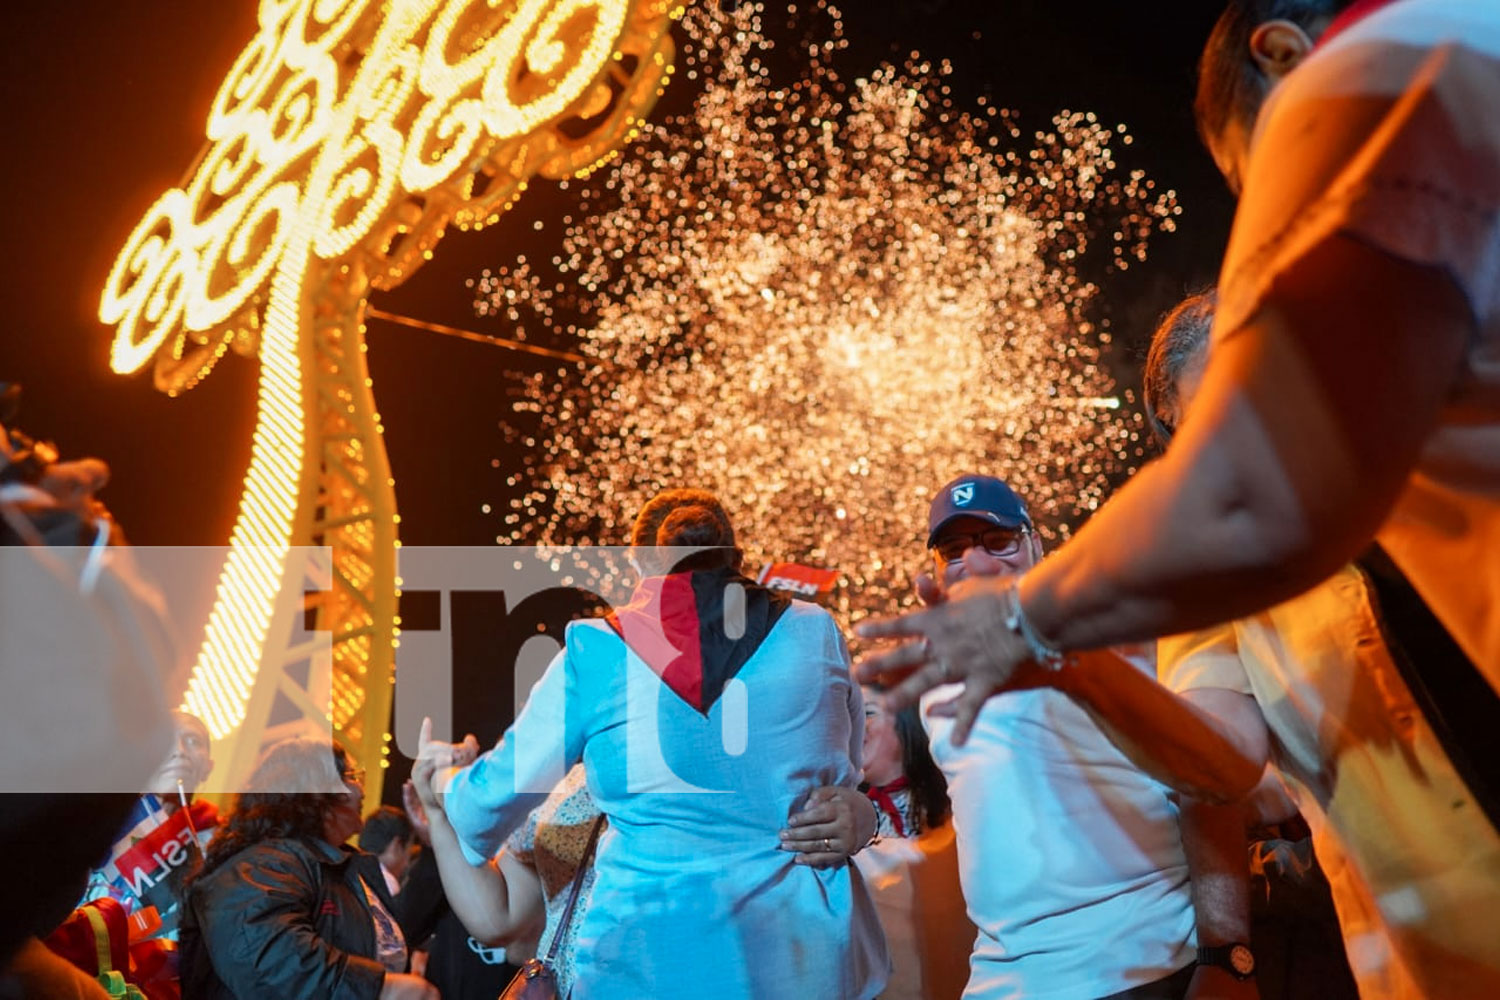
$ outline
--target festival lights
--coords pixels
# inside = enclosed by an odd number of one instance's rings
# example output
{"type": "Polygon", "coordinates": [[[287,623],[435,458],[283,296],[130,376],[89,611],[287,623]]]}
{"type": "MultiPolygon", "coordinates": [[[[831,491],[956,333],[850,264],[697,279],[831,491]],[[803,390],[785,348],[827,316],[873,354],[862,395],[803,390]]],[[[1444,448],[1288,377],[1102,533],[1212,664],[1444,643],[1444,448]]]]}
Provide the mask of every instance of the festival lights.
{"type": "Polygon", "coordinates": [[[655,0],[261,0],[258,29],[215,96],[205,131],[209,144],[185,182],[158,198],[119,253],[101,298],[99,318],[117,328],[110,361],[117,373],[135,372],[154,360],[157,387],[173,395],[197,384],[228,348],[260,360],[260,375],[252,454],[227,560],[185,702],[220,739],[261,705],[263,726],[277,691],[258,671],[270,638],[274,594],[295,585],[284,559],[291,546],[323,544],[333,548],[333,586],[319,606],[319,627],[334,632],[333,722],[370,770],[383,756],[395,614],[395,502],[364,358],[362,312],[371,287],[394,287],[428,258],[450,220],[471,226],[499,217],[533,176],[566,177],[595,167],[637,128],[672,70],[668,24],[679,4],[655,0]]]}

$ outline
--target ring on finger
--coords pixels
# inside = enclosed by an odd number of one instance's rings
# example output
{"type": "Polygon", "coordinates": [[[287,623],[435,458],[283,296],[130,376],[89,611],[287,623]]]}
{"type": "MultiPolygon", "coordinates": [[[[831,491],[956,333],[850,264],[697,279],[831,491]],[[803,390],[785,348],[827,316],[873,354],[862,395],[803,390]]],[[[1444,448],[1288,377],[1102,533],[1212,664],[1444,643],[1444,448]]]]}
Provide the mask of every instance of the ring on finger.
{"type": "Polygon", "coordinates": [[[824,853],[830,853],[832,849],[831,839],[827,837],[823,838],[824,853]]]}

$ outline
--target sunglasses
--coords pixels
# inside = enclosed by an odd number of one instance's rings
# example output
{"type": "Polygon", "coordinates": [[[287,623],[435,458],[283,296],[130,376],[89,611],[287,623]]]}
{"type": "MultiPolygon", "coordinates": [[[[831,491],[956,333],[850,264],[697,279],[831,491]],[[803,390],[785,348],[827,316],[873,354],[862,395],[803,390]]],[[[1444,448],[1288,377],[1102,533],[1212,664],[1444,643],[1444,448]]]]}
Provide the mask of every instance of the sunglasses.
{"type": "Polygon", "coordinates": [[[961,560],[966,552],[973,548],[981,548],[993,556],[1002,557],[1012,556],[1020,552],[1025,540],[1031,533],[1028,526],[1022,525],[1016,528],[994,527],[977,533],[947,534],[932,547],[931,552],[940,563],[952,563],[961,560]]]}

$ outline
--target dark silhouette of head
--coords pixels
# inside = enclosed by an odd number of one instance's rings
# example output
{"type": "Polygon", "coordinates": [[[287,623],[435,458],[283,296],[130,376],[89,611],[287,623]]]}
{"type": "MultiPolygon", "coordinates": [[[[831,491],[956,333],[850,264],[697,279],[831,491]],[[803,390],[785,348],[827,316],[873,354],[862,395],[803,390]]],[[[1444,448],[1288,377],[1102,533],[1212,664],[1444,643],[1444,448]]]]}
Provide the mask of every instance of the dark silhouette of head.
{"type": "Polygon", "coordinates": [[[1327,25],[1354,0],[1231,0],[1210,34],[1200,58],[1194,107],[1199,133],[1233,190],[1239,191],[1249,139],[1259,110],[1275,84],[1293,70],[1310,52],[1327,25]]]}
{"type": "Polygon", "coordinates": [[[1196,388],[1206,357],[1216,303],[1216,291],[1210,289],[1190,296],[1167,313],[1158,324],[1148,352],[1143,377],[1143,391],[1146,416],[1159,443],[1165,448],[1181,422],[1187,399],[1196,388]]]}

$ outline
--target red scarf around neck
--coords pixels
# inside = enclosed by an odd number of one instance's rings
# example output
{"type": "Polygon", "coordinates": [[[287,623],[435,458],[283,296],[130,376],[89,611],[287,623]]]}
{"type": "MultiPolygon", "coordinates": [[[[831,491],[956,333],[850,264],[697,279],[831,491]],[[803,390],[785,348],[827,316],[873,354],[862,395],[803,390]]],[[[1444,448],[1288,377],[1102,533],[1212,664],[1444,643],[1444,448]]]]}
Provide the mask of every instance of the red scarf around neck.
{"type": "Polygon", "coordinates": [[[885,785],[870,785],[866,793],[880,811],[884,812],[892,821],[897,836],[902,837],[907,836],[904,816],[893,800],[892,795],[907,788],[907,779],[903,776],[885,785]]]}

